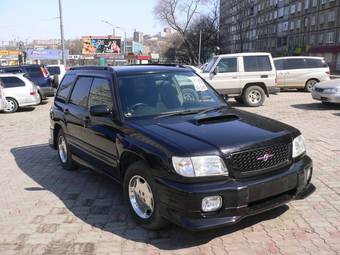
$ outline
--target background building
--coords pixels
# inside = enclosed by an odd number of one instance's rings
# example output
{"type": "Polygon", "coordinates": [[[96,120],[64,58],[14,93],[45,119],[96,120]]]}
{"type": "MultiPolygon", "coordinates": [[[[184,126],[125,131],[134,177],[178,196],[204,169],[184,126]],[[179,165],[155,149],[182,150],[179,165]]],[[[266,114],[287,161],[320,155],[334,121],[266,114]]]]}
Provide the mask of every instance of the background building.
{"type": "Polygon", "coordinates": [[[340,70],[340,0],[221,0],[220,5],[220,28],[221,48],[223,52],[265,51],[270,52],[275,56],[290,55],[314,55],[323,56],[329,64],[332,70],[340,70]]]}

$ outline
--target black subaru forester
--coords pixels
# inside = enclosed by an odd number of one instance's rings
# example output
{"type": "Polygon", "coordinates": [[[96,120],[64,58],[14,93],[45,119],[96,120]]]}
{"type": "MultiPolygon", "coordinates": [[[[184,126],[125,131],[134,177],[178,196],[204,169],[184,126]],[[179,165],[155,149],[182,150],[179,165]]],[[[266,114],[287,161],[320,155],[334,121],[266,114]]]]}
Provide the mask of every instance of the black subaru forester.
{"type": "Polygon", "coordinates": [[[61,164],[67,170],[75,169],[79,164],[103,173],[122,184],[128,207],[137,222],[149,229],[159,229],[169,221],[191,230],[203,230],[235,223],[248,216],[280,206],[297,197],[310,185],[312,174],[312,161],[306,154],[303,137],[297,129],[274,120],[232,108],[225,101],[209,84],[190,69],[173,66],[144,65],[120,67],[82,67],[72,68],[64,77],[57,91],[54,104],[50,110],[51,126],[51,146],[57,150],[61,164]]]}

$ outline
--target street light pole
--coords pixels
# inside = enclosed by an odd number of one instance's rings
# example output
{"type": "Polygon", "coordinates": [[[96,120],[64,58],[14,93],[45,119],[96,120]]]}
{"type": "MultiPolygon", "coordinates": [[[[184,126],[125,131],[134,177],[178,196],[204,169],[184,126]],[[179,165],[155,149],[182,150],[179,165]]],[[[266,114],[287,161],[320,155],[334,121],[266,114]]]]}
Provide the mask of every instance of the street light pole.
{"type": "Polygon", "coordinates": [[[202,30],[200,30],[199,37],[199,46],[198,61],[198,65],[202,64],[201,63],[201,54],[202,40],[202,30]]]}
{"type": "Polygon", "coordinates": [[[61,40],[62,56],[62,61],[63,65],[67,66],[66,65],[65,48],[64,33],[63,23],[62,8],[62,4],[61,0],[59,0],[59,14],[60,26],[61,40]]]}

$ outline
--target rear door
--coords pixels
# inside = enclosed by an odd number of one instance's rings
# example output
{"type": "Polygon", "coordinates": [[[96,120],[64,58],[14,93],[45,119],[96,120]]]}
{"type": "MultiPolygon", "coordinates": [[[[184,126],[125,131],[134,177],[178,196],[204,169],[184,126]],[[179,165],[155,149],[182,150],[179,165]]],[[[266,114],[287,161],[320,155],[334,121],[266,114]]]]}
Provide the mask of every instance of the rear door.
{"type": "MultiPolygon", "coordinates": [[[[111,175],[116,178],[119,178],[118,172],[116,171],[118,155],[116,145],[116,136],[119,128],[114,123],[112,115],[106,116],[89,116],[88,123],[84,130],[85,134],[84,139],[87,147],[87,151],[90,152],[90,155],[101,169],[106,170],[111,175]]],[[[94,77],[94,78],[89,95],[88,106],[89,111],[91,106],[105,105],[115,112],[113,101],[111,86],[112,80],[106,77],[94,77]]]]}
{"type": "Polygon", "coordinates": [[[218,68],[218,72],[215,74],[211,73],[210,76],[209,82],[219,93],[224,94],[239,94],[241,91],[241,87],[239,77],[239,61],[238,57],[223,57],[218,60],[218,63],[214,66],[218,68]]]}
{"type": "Polygon", "coordinates": [[[20,79],[17,77],[12,76],[8,76],[6,77],[2,77],[0,78],[4,86],[4,93],[5,97],[11,97],[15,99],[18,103],[19,105],[23,104],[27,102],[30,96],[30,91],[28,87],[27,89],[25,82],[20,79]]]}
{"type": "Polygon", "coordinates": [[[277,81],[278,87],[286,87],[286,79],[285,81],[286,72],[284,68],[285,68],[285,59],[276,59],[278,60],[274,60],[275,65],[277,72],[277,81]]]}
{"type": "Polygon", "coordinates": [[[93,78],[85,76],[79,76],[74,84],[73,89],[68,102],[65,106],[64,110],[65,122],[67,129],[67,137],[72,149],[75,154],[82,155],[84,154],[84,150],[86,146],[84,142],[84,130],[87,124],[88,115],[88,97],[90,89],[92,84],[93,78]]]}
{"type": "Polygon", "coordinates": [[[285,79],[286,87],[289,88],[304,88],[306,80],[305,79],[306,73],[309,70],[305,70],[305,66],[306,66],[304,58],[288,58],[290,59],[286,59],[285,66],[285,79]]]}

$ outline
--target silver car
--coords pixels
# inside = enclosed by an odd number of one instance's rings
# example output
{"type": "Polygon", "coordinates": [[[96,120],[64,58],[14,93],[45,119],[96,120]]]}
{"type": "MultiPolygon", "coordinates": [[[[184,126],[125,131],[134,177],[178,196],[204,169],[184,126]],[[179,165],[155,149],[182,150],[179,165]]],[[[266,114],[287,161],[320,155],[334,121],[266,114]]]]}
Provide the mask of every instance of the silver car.
{"type": "Polygon", "coordinates": [[[340,79],[333,79],[335,80],[326,81],[319,83],[316,84],[313,89],[312,94],[313,99],[318,100],[324,103],[340,103],[340,79]]]}
{"type": "Polygon", "coordinates": [[[0,82],[0,111],[3,111],[5,107],[6,102],[3,90],[3,87],[1,81],[0,82]]]}
{"type": "Polygon", "coordinates": [[[30,80],[26,78],[24,74],[14,74],[6,73],[4,74],[0,74],[0,80],[3,86],[2,92],[6,102],[4,106],[3,111],[9,113],[16,112],[20,107],[33,106],[40,104],[41,98],[38,92],[37,86],[30,81],[30,80]]]}

